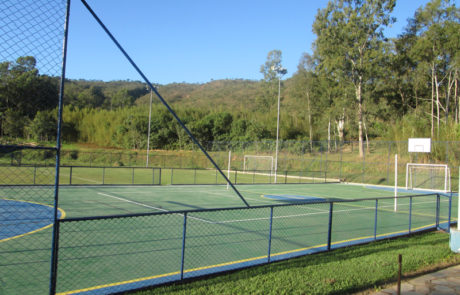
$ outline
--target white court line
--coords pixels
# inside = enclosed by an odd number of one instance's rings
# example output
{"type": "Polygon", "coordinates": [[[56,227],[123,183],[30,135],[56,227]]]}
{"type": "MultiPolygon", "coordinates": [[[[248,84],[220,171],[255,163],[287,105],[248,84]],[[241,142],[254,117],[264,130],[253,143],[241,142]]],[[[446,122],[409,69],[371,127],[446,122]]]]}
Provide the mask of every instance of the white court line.
{"type": "MultiPolygon", "coordinates": [[[[321,212],[310,213],[298,214],[293,215],[277,216],[273,217],[273,219],[282,218],[291,218],[304,216],[308,216],[322,214],[329,213],[329,211],[324,210],[316,208],[309,207],[309,209],[313,209],[321,212]]],[[[250,221],[263,220],[267,220],[270,218],[266,217],[268,218],[259,218],[247,219],[235,220],[231,220],[216,222],[214,223],[226,223],[241,222],[250,221]]],[[[361,208],[353,209],[333,210],[334,214],[337,213],[347,212],[363,210],[368,210],[370,209],[375,210],[375,207],[363,207],[361,208]]],[[[386,206],[384,207],[389,207],[394,208],[391,206],[386,206]]]]}
{"type": "Polygon", "coordinates": [[[165,212],[169,212],[168,210],[152,206],[137,202],[122,198],[98,192],[100,193],[97,194],[101,195],[116,199],[126,202],[134,204],[145,207],[161,211],[165,212]]]}
{"type": "MultiPolygon", "coordinates": [[[[92,179],[85,178],[72,175],[72,179],[78,179],[91,182],[94,183],[101,183],[92,179]]],[[[67,177],[70,176],[70,173],[62,173],[62,172],[61,170],[60,174],[62,177],[65,176],[67,177]]]]}
{"type": "MultiPolygon", "coordinates": [[[[203,219],[191,216],[187,216],[189,218],[212,224],[220,224],[233,223],[255,221],[264,220],[268,220],[269,217],[256,218],[242,219],[238,220],[234,220],[216,221],[216,222],[203,219]]],[[[292,218],[306,216],[311,216],[321,214],[326,214],[330,211],[317,208],[309,207],[309,209],[316,210],[320,212],[297,214],[292,215],[276,216],[272,219],[288,218],[292,218]]],[[[164,209],[144,204],[118,197],[102,193],[98,193],[98,194],[117,199],[123,201],[146,207],[158,210],[165,212],[170,212],[164,209]]],[[[374,210],[376,208],[373,206],[371,207],[365,207],[353,209],[334,210],[334,213],[348,212],[364,210],[368,210],[370,209],[374,210]]],[[[434,203],[432,202],[422,202],[425,203],[434,203]]],[[[390,206],[381,206],[384,207],[392,207],[390,206]]],[[[184,216],[182,213],[178,215],[184,216]]]]}
{"type": "MultiPolygon", "coordinates": [[[[215,222],[195,217],[191,216],[188,216],[189,218],[213,224],[219,224],[232,223],[253,221],[262,220],[268,220],[269,217],[234,220],[217,221],[215,222]]],[[[278,216],[273,217],[273,219],[286,218],[291,218],[305,216],[311,216],[315,215],[328,213],[329,211],[313,207],[309,207],[309,209],[316,210],[320,212],[311,213],[297,214],[292,215],[278,216]]],[[[98,193],[98,194],[117,199],[123,201],[150,208],[158,210],[165,212],[169,212],[168,210],[160,208],[133,201],[118,197],[102,193],[98,193]]],[[[375,205],[370,207],[365,207],[353,209],[334,210],[334,213],[350,212],[355,211],[364,210],[368,210],[370,209],[375,210],[375,205]]],[[[429,203],[435,203],[432,201],[427,201],[425,202],[420,202],[416,204],[429,203]]],[[[391,207],[393,206],[388,205],[386,206],[379,206],[379,208],[391,207]]],[[[178,214],[182,216],[184,214],[178,214]]]]}
{"type": "MultiPolygon", "coordinates": [[[[226,193],[226,189],[224,190],[189,190],[184,192],[184,190],[176,190],[165,188],[159,188],[155,187],[154,190],[159,189],[163,189],[167,192],[175,193],[173,192],[186,193],[203,194],[204,197],[210,197],[210,195],[214,195],[234,199],[235,195],[234,194],[230,195],[226,193]]],[[[273,204],[273,201],[270,201],[243,196],[244,198],[248,200],[252,200],[260,203],[260,202],[269,204],[273,204]]],[[[124,191],[121,193],[138,194],[152,194],[151,190],[148,192],[124,191]]],[[[108,192],[111,193],[117,193],[115,192],[108,192]]],[[[194,186],[190,187],[191,188],[194,186]]]]}
{"type": "MultiPolygon", "coordinates": [[[[154,209],[165,212],[170,212],[170,211],[165,209],[156,207],[141,203],[133,201],[119,197],[114,196],[99,192],[98,194],[123,201],[141,206],[149,208],[154,209]]],[[[208,223],[216,223],[214,222],[203,219],[191,216],[188,216],[188,218],[189,218],[201,221],[208,223]]],[[[180,214],[178,215],[184,216],[184,214],[180,214]]]]}

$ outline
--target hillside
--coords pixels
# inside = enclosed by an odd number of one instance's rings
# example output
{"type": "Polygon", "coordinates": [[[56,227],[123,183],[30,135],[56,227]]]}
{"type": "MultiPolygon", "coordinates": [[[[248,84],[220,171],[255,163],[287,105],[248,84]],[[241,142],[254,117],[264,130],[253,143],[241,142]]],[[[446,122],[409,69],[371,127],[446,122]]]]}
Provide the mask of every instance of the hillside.
{"type": "MultiPolygon", "coordinates": [[[[261,82],[257,81],[239,79],[233,80],[225,79],[227,80],[214,80],[203,84],[175,83],[164,85],[158,85],[157,89],[162,96],[173,106],[195,107],[202,109],[227,110],[233,110],[237,109],[242,110],[248,107],[252,109],[256,108],[256,98],[260,95],[261,87],[261,82]]],[[[145,105],[149,103],[150,94],[145,94],[137,99],[135,103],[138,105],[145,105]]],[[[155,103],[159,103],[158,100],[154,100],[155,103]]]]}
{"type": "MultiPolygon", "coordinates": [[[[385,7],[365,2],[346,9],[334,1],[318,13],[312,28],[317,38],[313,43],[314,53],[301,56],[296,72],[288,79],[283,79],[281,85],[281,103],[279,123],[280,138],[290,140],[359,140],[359,155],[363,155],[363,142],[373,139],[404,140],[410,137],[430,137],[436,140],[457,141],[460,137],[460,9],[448,0],[433,0],[425,6],[417,9],[404,30],[397,38],[385,38],[383,28],[391,23],[392,2],[385,7]],[[364,17],[369,9],[375,9],[375,15],[364,17]],[[352,11],[360,17],[350,17],[347,13],[352,11]]],[[[266,61],[260,68],[261,77],[259,81],[239,79],[212,80],[206,83],[174,83],[155,86],[199,141],[249,141],[276,138],[278,85],[283,62],[281,50],[273,50],[268,53],[266,61]]],[[[67,142],[99,145],[104,147],[143,148],[147,147],[149,90],[143,81],[110,81],[66,80],[64,95],[63,135],[67,142]]],[[[59,78],[39,73],[35,56],[22,56],[13,60],[1,61],[0,66],[0,132],[2,142],[23,141],[48,141],[56,137],[59,78]]],[[[150,148],[181,148],[190,143],[186,133],[156,98],[152,112],[152,134],[150,148]]]]}

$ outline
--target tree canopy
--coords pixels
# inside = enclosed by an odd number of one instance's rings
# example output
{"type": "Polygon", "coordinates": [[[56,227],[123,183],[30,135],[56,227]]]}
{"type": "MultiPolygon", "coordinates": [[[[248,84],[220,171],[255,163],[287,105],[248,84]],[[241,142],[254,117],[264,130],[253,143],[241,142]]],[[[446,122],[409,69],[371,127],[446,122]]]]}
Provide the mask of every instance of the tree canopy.
{"type": "MultiPolygon", "coordinates": [[[[397,38],[388,39],[384,34],[385,28],[394,22],[392,15],[396,0],[331,0],[325,8],[318,11],[312,28],[317,37],[313,45],[313,51],[302,55],[296,72],[290,78],[278,80],[276,69],[282,65],[282,51],[277,49],[269,51],[260,69],[261,77],[259,81],[236,79],[217,80],[199,84],[177,83],[155,86],[199,140],[205,144],[211,141],[251,141],[276,138],[276,102],[278,94],[278,82],[281,81],[281,95],[280,138],[284,140],[358,140],[361,154],[368,139],[402,140],[408,137],[430,137],[440,140],[460,140],[459,78],[460,58],[460,11],[453,0],[433,0],[415,10],[403,32],[397,38]]],[[[137,81],[123,81],[65,80],[63,136],[65,141],[126,148],[145,148],[147,144],[148,104],[150,95],[144,83],[137,81]]],[[[22,55],[15,60],[0,62],[0,133],[2,142],[15,138],[45,141],[55,138],[59,78],[40,74],[35,57],[22,55]]],[[[192,147],[189,138],[163,107],[155,100],[152,110],[152,129],[150,146],[155,149],[192,147]]]]}

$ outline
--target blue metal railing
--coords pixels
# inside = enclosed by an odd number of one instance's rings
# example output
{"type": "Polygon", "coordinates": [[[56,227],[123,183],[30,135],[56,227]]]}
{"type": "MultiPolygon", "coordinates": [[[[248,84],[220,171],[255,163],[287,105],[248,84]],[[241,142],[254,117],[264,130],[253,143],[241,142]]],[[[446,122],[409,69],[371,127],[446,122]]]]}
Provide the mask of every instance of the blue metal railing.
{"type": "Polygon", "coordinates": [[[125,291],[215,273],[281,260],[303,255],[410,234],[421,231],[435,229],[449,231],[451,220],[450,212],[451,196],[437,194],[398,196],[399,209],[394,212],[393,197],[344,200],[247,207],[177,211],[82,218],[59,219],[60,238],[66,241],[66,245],[59,249],[58,270],[63,270],[58,274],[57,292],[83,293],[91,290],[99,295],[125,291]],[[115,273],[114,278],[89,283],[84,280],[78,280],[71,274],[92,272],[99,267],[107,274],[115,273]],[[154,263],[148,267],[149,271],[133,279],[130,270],[140,268],[139,262],[148,264],[149,259],[154,263]],[[134,244],[140,251],[133,253],[134,244]],[[96,256],[99,264],[93,264],[96,256]],[[142,260],[137,259],[137,255],[142,255],[142,260]],[[128,256],[132,261],[124,261],[128,256]],[[125,274],[126,280],[120,279],[125,274]]]}

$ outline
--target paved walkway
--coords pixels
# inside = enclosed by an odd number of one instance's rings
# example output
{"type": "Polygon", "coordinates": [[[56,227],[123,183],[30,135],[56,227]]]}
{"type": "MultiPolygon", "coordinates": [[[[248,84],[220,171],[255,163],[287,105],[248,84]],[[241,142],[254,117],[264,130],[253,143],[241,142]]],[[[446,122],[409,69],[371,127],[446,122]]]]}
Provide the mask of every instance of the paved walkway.
{"type": "MultiPolygon", "coordinates": [[[[460,295],[460,264],[440,271],[424,275],[413,279],[405,280],[401,281],[401,294],[408,295],[438,295],[456,294],[460,295]]],[[[392,286],[392,287],[373,294],[374,295],[390,295],[397,294],[397,285],[392,286]]]]}

